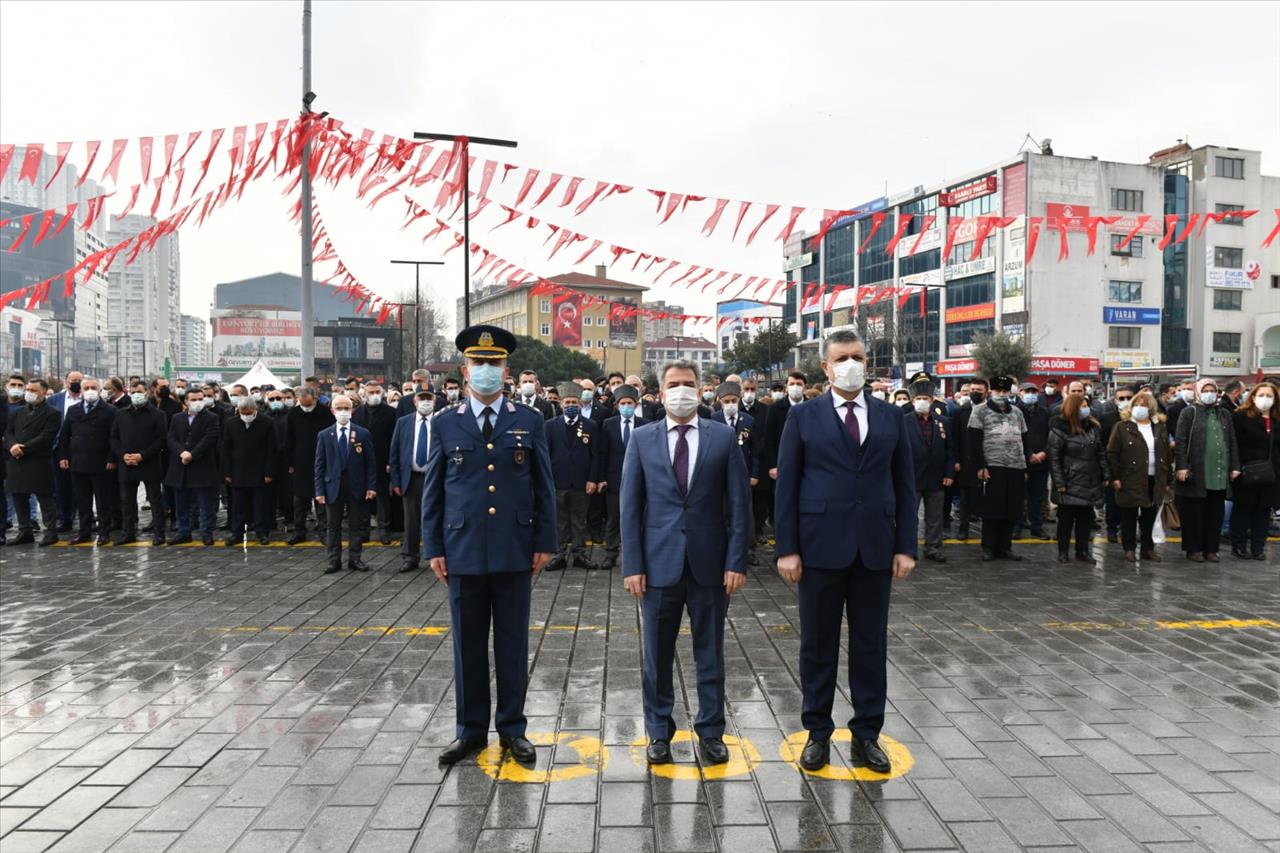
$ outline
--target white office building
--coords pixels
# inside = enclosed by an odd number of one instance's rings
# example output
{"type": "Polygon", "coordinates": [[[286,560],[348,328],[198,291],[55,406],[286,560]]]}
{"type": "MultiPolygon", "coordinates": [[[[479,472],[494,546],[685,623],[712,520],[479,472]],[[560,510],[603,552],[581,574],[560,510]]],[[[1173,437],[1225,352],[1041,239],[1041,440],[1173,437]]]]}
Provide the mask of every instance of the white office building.
{"type": "MultiPolygon", "coordinates": [[[[166,355],[177,352],[180,333],[180,258],[178,233],[171,233],[160,238],[152,250],[139,254],[132,264],[127,265],[117,262],[109,271],[107,335],[112,351],[112,369],[122,375],[153,375],[161,371],[166,355]]],[[[146,216],[130,215],[122,219],[112,218],[107,242],[114,244],[141,233],[156,224],[156,220],[146,216]]]]}
{"type": "Polygon", "coordinates": [[[177,349],[177,363],[183,367],[207,366],[209,362],[209,323],[207,319],[187,314],[181,314],[179,338],[177,349]]]}

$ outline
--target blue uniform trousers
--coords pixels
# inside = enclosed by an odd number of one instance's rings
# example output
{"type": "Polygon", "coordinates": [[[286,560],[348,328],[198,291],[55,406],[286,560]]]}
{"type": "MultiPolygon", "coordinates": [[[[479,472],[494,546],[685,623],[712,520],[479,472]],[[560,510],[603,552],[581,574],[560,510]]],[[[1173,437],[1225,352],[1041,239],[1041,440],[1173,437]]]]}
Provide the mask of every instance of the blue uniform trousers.
{"type": "Polygon", "coordinates": [[[455,670],[456,734],[458,738],[472,739],[487,736],[490,716],[489,633],[492,622],[497,691],[497,705],[494,717],[496,731],[503,737],[525,736],[527,722],[523,709],[528,679],[528,637],[531,601],[532,573],[523,571],[485,574],[448,574],[455,670]]]}
{"type": "Polygon", "coordinates": [[[804,567],[799,585],[799,598],[801,627],[800,678],[803,691],[802,723],[814,739],[829,739],[834,730],[832,712],[839,665],[842,616],[846,615],[849,626],[848,689],[855,712],[848,725],[856,739],[875,739],[883,726],[887,689],[886,664],[888,608],[892,579],[892,571],[869,571],[859,559],[847,570],[832,570],[804,567]]]}
{"type": "Polygon", "coordinates": [[[697,678],[698,710],[693,727],[699,738],[722,737],[725,727],[725,683],[723,641],[728,598],[722,585],[709,587],[697,584],[687,564],[679,584],[665,587],[647,586],[642,602],[643,622],[643,699],[646,730],[651,739],[670,740],[677,730],[673,717],[674,697],[673,671],[677,638],[685,609],[689,613],[697,678]]]}

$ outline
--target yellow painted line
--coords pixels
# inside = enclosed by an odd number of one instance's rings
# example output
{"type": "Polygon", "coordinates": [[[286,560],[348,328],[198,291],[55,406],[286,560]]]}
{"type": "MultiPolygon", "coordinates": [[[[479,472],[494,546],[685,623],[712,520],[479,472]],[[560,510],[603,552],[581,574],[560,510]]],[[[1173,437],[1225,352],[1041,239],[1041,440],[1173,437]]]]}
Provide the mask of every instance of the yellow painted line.
{"type": "MultiPolygon", "coordinates": [[[[807,731],[802,730],[787,737],[779,749],[781,758],[805,775],[837,781],[885,781],[907,774],[914,765],[914,757],[905,745],[884,734],[879,735],[879,742],[890,761],[890,773],[882,774],[865,767],[851,767],[832,763],[818,771],[807,771],[799,765],[799,760],[809,736],[807,731]]],[[[853,736],[847,728],[837,728],[832,735],[832,740],[850,744],[853,736]]]]}
{"type": "MultiPolygon", "coordinates": [[[[729,752],[729,761],[723,764],[702,766],[673,763],[657,765],[649,765],[646,757],[647,737],[641,737],[630,744],[630,756],[633,763],[646,769],[655,776],[681,781],[717,780],[749,775],[761,761],[761,756],[749,739],[725,734],[723,740],[729,752]]],[[[697,740],[689,730],[679,730],[671,740],[671,744],[697,740]]]]}
{"type": "Polygon", "coordinates": [[[1274,620],[1258,618],[1254,619],[1197,620],[1187,621],[1157,621],[1155,626],[1159,629],[1188,629],[1192,628],[1208,630],[1253,628],[1259,627],[1280,629],[1280,623],[1274,620]]]}
{"type": "Polygon", "coordinates": [[[1280,621],[1264,618],[1172,621],[1168,620],[1147,620],[1103,622],[1080,621],[1076,622],[1043,622],[1040,627],[1052,630],[1097,631],[1105,631],[1126,629],[1187,630],[1191,629],[1212,630],[1259,628],[1280,629],[1280,621]]]}
{"type": "Polygon", "coordinates": [[[535,745],[548,746],[555,744],[564,744],[578,755],[578,762],[574,764],[554,764],[544,768],[528,767],[517,762],[506,753],[498,742],[491,744],[478,755],[476,760],[482,771],[492,778],[501,781],[530,784],[564,781],[596,775],[608,765],[609,751],[598,738],[574,733],[529,733],[525,736],[535,745]]]}

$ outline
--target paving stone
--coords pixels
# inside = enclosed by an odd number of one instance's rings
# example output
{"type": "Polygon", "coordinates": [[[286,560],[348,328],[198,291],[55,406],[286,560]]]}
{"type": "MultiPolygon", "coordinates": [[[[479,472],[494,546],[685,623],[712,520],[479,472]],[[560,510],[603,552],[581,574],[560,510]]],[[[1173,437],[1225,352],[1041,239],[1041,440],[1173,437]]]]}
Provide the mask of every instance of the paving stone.
{"type": "Polygon", "coordinates": [[[247,829],[259,812],[259,809],[241,808],[214,808],[204,813],[181,837],[171,848],[172,853],[218,853],[229,849],[247,829]]]}
{"type": "Polygon", "coordinates": [[[771,803],[768,808],[768,815],[780,848],[784,850],[833,850],[837,848],[831,836],[820,809],[815,803],[771,803]]]}
{"type": "Polygon", "coordinates": [[[113,807],[99,810],[91,815],[73,831],[62,838],[51,849],[55,853],[100,853],[109,849],[145,817],[147,809],[135,808],[126,809],[113,807]]]}
{"type": "Polygon", "coordinates": [[[982,801],[986,807],[1015,839],[1020,844],[1031,846],[1069,843],[1069,839],[1063,833],[1056,822],[1031,799],[989,799],[982,801]]]}
{"type": "Polygon", "coordinates": [[[594,805],[564,804],[550,804],[545,807],[538,843],[538,849],[547,853],[589,853],[594,849],[595,841],[596,810],[594,805]]]}
{"type": "Polygon", "coordinates": [[[24,829],[33,831],[56,830],[71,830],[107,803],[123,789],[119,787],[94,786],[75,787],[60,797],[24,823],[24,829]]]}
{"type": "Polygon", "coordinates": [[[4,853],[42,853],[52,847],[65,833],[49,831],[40,832],[19,830],[12,833],[4,838],[4,853]]]}
{"type": "Polygon", "coordinates": [[[480,833],[484,811],[484,806],[438,806],[433,808],[413,849],[417,853],[449,853],[461,849],[471,849],[480,833]]]}
{"type": "MultiPolygon", "coordinates": [[[[652,826],[652,803],[649,784],[641,782],[610,783],[600,785],[599,825],[604,826],[652,826]]],[[[762,812],[754,787],[749,783],[725,783],[714,788],[709,796],[713,809],[717,809],[717,798],[714,791],[722,791],[719,801],[721,806],[736,793],[745,793],[747,788],[758,812],[762,812]]],[[[720,822],[742,823],[751,821],[733,820],[720,822]]],[[[735,817],[740,816],[735,808],[735,817]]]]}
{"type": "Polygon", "coordinates": [[[280,853],[289,849],[301,835],[299,831],[281,830],[251,830],[241,837],[232,848],[232,853],[280,853]]]}
{"type": "MultiPolygon", "coordinates": [[[[92,768],[55,767],[42,774],[4,798],[3,806],[26,806],[45,807],[71,789],[94,772],[92,768]]],[[[7,769],[0,771],[7,775],[7,769]]]]}
{"type": "Polygon", "coordinates": [[[411,829],[416,830],[421,828],[431,807],[438,786],[430,785],[392,785],[369,823],[371,827],[377,829],[411,829]]]}
{"type": "Polygon", "coordinates": [[[292,849],[296,853],[345,853],[350,850],[372,811],[370,807],[330,806],[321,810],[309,824],[307,828],[292,849]]]}
{"type": "Polygon", "coordinates": [[[715,836],[707,806],[694,803],[662,803],[654,805],[654,819],[658,842],[657,849],[661,851],[688,851],[692,853],[715,850],[715,836]]]}

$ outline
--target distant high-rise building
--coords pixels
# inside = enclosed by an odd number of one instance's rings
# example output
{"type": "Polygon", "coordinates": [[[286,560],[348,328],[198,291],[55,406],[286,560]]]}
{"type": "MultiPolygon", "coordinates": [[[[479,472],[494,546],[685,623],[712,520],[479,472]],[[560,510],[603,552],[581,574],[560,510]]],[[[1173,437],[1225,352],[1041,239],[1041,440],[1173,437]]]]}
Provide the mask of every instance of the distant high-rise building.
{"type": "Polygon", "coordinates": [[[178,366],[185,367],[206,366],[208,362],[208,330],[209,324],[207,319],[187,314],[180,314],[179,331],[176,352],[178,366]]]}
{"type": "Polygon", "coordinates": [[[658,314],[683,315],[686,309],[682,306],[667,304],[664,300],[645,302],[645,307],[647,314],[644,326],[644,342],[649,343],[672,337],[678,337],[684,335],[684,322],[676,317],[658,318],[658,314]]]}
{"type": "MultiPolygon", "coordinates": [[[[150,375],[159,372],[167,355],[176,349],[179,342],[180,292],[180,258],[178,233],[162,236],[151,251],[140,254],[131,265],[116,264],[109,270],[107,335],[113,349],[112,360],[125,375],[136,374],[150,375]]],[[[107,240],[108,244],[116,244],[155,225],[157,221],[147,216],[131,215],[121,218],[113,217],[107,240]]]]}

